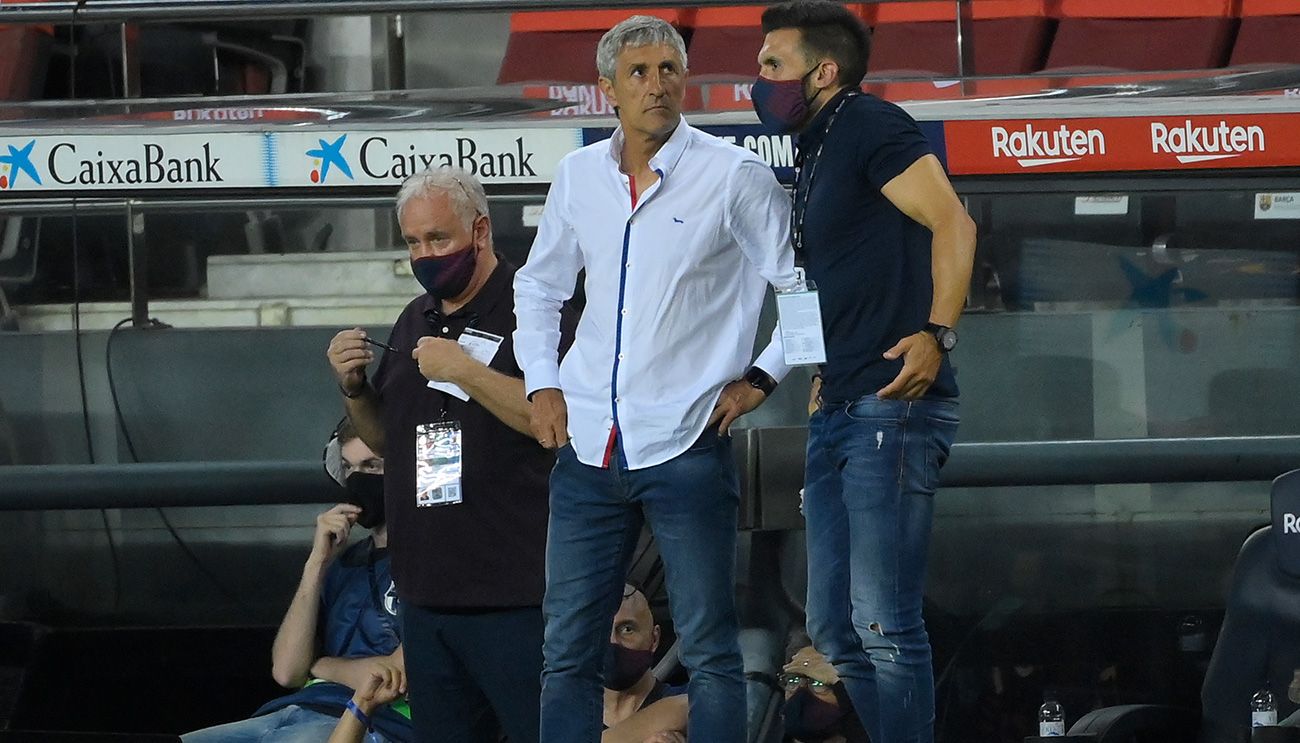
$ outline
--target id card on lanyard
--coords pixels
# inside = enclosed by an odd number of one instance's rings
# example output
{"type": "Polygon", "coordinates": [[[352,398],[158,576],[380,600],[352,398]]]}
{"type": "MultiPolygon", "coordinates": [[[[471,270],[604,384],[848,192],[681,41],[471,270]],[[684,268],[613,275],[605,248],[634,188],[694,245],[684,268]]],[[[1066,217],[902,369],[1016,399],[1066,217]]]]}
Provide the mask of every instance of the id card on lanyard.
{"type": "Polygon", "coordinates": [[[777,310],[785,363],[791,366],[825,363],[826,359],[822,320],[818,292],[813,282],[807,280],[803,268],[795,268],[797,281],[791,289],[776,293],[777,310]]]}
{"type": "Polygon", "coordinates": [[[462,430],[458,421],[439,421],[416,426],[416,507],[429,507],[455,505],[463,502],[461,485],[462,467],[462,430]]]}

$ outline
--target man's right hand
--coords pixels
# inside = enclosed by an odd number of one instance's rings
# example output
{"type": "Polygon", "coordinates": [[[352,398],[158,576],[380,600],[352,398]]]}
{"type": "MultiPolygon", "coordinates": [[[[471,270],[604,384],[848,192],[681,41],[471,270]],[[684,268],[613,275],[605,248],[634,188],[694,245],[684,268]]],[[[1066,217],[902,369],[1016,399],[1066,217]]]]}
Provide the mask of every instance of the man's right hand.
{"type": "Polygon", "coordinates": [[[532,396],[530,411],[530,426],[535,439],[545,448],[554,450],[564,446],[569,440],[567,428],[567,407],[561,390],[553,388],[537,390],[532,396]]]}
{"type": "Polygon", "coordinates": [[[359,328],[340,331],[331,341],[327,350],[327,356],[340,387],[348,394],[359,393],[366,381],[365,368],[373,360],[374,354],[365,342],[366,332],[359,328]]]}
{"type": "Polygon", "coordinates": [[[323,568],[331,563],[336,556],[346,547],[351,528],[362,510],[357,506],[350,504],[339,504],[317,516],[317,523],[310,560],[323,568]]]}

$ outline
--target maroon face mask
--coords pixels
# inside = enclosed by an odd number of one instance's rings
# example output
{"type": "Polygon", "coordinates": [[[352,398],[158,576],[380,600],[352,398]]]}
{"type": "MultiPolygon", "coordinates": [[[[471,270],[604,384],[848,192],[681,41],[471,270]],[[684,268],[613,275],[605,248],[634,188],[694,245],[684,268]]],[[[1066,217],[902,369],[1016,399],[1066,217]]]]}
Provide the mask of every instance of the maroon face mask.
{"type": "Polygon", "coordinates": [[[455,298],[465,291],[474,275],[477,251],[472,244],[464,249],[447,255],[421,257],[411,261],[412,270],[416,278],[429,295],[438,300],[455,298]]]}

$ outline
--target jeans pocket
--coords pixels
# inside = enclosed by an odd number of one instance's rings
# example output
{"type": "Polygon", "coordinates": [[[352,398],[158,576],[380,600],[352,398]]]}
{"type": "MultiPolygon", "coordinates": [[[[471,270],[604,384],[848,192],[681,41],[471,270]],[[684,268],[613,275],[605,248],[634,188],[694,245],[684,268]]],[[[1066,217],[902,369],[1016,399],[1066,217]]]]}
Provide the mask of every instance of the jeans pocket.
{"type": "Polygon", "coordinates": [[[939,472],[949,458],[959,425],[958,421],[952,418],[935,416],[925,416],[928,437],[927,446],[927,486],[932,489],[937,488],[939,483],[939,472]]]}
{"type": "Polygon", "coordinates": [[[848,405],[845,409],[845,415],[852,420],[877,424],[889,423],[896,426],[908,416],[910,402],[900,400],[882,400],[873,395],[867,395],[848,405]]]}

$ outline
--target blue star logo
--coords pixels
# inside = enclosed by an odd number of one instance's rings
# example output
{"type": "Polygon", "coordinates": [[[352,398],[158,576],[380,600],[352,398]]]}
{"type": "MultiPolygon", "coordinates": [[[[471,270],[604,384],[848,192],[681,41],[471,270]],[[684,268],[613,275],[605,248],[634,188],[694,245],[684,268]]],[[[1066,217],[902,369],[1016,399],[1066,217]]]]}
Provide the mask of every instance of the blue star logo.
{"type": "Polygon", "coordinates": [[[20,149],[12,145],[7,145],[8,155],[0,155],[0,164],[10,165],[11,175],[5,187],[13,187],[17,183],[18,174],[25,173],[36,185],[43,185],[39,174],[31,160],[31,154],[35,144],[35,138],[20,149]]]}
{"type": "Polygon", "coordinates": [[[306,151],[307,156],[319,159],[321,163],[318,171],[312,171],[312,181],[321,184],[325,183],[331,166],[334,166],[352,181],[353,175],[349,165],[343,155],[342,149],[348,134],[344,134],[328,144],[324,139],[317,140],[320,147],[306,151]]]}
{"type": "MultiPolygon", "coordinates": [[[[1128,259],[1120,256],[1120,267],[1132,289],[1127,306],[1145,309],[1167,309],[1173,307],[1176,299],[1186,302],[1200,302],[1209,299],[1209,294],[1198,289],[1182,286],[1183,278],[1181,270],[1175,266],[1152,277],[1128,259]]],[[[1157,329],[1161,340],[1172,347],[1175,337],[1175,325],[1168,313],[1160,313],[1157,322],[1157,329]]],[[[1112,335],[1120,331],[1123,324],[1121,317],[1117,315],[1115,325],[1112,329],[1112,335]]]]}

